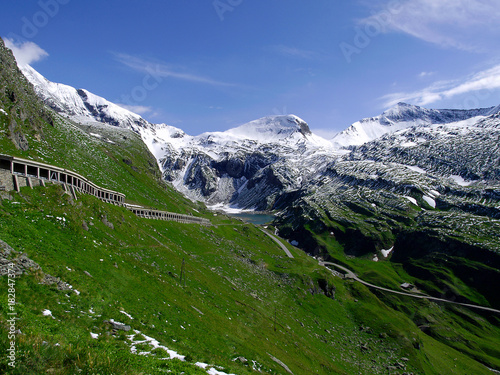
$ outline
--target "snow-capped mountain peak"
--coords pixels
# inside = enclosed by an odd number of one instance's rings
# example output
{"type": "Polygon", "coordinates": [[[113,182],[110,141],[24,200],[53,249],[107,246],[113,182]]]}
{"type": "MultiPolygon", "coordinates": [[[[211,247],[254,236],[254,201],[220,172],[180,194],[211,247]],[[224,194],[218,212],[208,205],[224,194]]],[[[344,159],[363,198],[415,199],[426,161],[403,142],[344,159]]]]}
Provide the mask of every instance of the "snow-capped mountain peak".
{"type": "MultiPolygon", "coordinates": [[[[333,144],[340,147],[358,146],[376,139],[386,134],[413,127],[446,124],[462,121],[474,118],[480,119],[490,115],[495,111],[494,107],[467,110],[449,109],[428,109],[405,103],[399,103],[378,116],[370,118],[366,118],[354,123],[347,129],[337,134],[332,140],[333,144]]],[[[497,109],[500,111],[500,105],[497,109]]]]}
{"type": "Polygon", "coordinates": [[[331,142],[312,133],[306,122],[294,115],[265,117],[222,132],[209,132],[194,136],[187,135],[179,129],[167,125],[156,126],[154,130],[145,129],[141,132],[143,139],[159,161],[166,180],[171,182],[177,189],[192,199],[202,200],[209,204],[227,204],[244,208],[254,208],[265,209],[276,194],[281,191],[296,188],[322,165],[332,160],[336,156],[331,142]]]}
{"type": "Polygon", "coordinates": [[[170,148],[178,150],[188,147],[218,153],[222,148],[237,149],[243,146],[247,150],[256,149],[265,145],[276,145],[276,147],[303,147],[317,149],[318,147],[328,149],[332,148],[331,142],[312,133],[307,123],[295,115],[287,115],[285,116],[274,116],[264,117],[225,131],[208,132],[195,136],[187,135],[181,130],[171,126],[156,126],[155,132],[146,132],[151,135],[145,138],[154,139],[155,143],[161,143],[168,144],[170,148]]]}
{"type": "Polygon", "coordinates": [[[288,115],[286,116],[272,116],[259,119],[229,130],[226,133],[234,136],[258,141],[267,143],[284,139],[297,134],[304,136],[312,135],[312,134],[307,123],[295,115],[288,115]]]}
{"type": "Polygon", "coordinates": [[[423,109],[420,107],[403,102],[399,102],[394,106],[383,112],[380,117],[389,120],[395,121],[403,119],[413,118],[421,116],[423,109]]]}
{"type": "Polygon", "coordinates": [[[140,128],[147,127],[151,125],[139,115],[134,113],[88,91],[83,89],[76,89],[70,86],[49,81],[29,65],[20,65],[19,67],[28,80],[34,85],[36,93],[43,101],[57,112],[66,114],[76,122],[87,123],[97,122],[119,127],[124,128],[128,128],[138,132],[140,128]]]}

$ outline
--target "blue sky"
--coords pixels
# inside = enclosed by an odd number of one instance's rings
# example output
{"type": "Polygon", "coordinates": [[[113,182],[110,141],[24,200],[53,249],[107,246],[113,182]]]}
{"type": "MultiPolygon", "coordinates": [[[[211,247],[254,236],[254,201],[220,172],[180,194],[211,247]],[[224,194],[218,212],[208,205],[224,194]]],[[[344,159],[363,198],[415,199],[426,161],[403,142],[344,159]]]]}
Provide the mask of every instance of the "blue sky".
{"type": "Polygon", "coordinates": [[[486,107],[500,104],[500,11],[496,0],[303,0],[172,0],[168,1],[86,0],[42,0],[38,1],[9,1],[2,5],[0,36],[9,39],[19,58],[29,63],[49,80],[85,89],[130,108],[152,122],[175,125],[194,135],[206,131],[224,130],[264,116],[279,114],[294,114],[304,119],[317,134],[329,137],[361,118],[374,116],[400,101],[432,108],[461,108],[486,107]]]}

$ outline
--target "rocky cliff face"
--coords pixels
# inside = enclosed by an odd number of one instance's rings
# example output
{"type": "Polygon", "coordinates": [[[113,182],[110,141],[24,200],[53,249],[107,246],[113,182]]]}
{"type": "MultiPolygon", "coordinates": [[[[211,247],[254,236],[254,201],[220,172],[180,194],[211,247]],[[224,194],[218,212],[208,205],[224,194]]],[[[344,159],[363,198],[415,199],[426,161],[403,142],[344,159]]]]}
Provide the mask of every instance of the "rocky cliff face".
{"type": "Polygon", "coordinates": [[[165,127],[145,136],[146,143],[156,150],[164,174],[164,178],[189,197],[203,201],[210,205],[220,204],[235,207],[260,210],[273,209],[284,194],[299,188],[316,173],[317,167],[333,160],[336,154],[330,142],[312,134],[306,122],[295,116],[273,116],[260,119],[224,132],[205,133],[198,136],[190,136],[175,128],[165,127]]]}

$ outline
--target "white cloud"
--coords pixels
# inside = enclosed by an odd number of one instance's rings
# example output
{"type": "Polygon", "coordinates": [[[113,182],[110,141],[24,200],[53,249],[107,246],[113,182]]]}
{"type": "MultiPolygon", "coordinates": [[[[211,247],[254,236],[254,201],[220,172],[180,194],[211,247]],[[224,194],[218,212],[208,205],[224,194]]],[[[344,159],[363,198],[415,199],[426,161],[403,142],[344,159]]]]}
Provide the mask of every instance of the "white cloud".
{"type": "Polygon", "coordinates": [[[138,105],[129,105],[117,103],[117,105],[134,113],[141,115],[147,114],[152,112],[153,110],[151,107],[138,105]]]}
{"type": "Polygon", "coordinates": [[[361,22],[366,24],[375,23],[383,30],[402,32],[423,40],[445,47],[450,47],[472,51],[483,51],[497,46],[500,35],[500,8],[497,0],[384,0],[384,6],[376,13],[361,22]]]}
{"type": "Polygon", "coordinates": [[[484,90],[490,92],[494,90],[500,89],[500,64],[493,67],[471,75],[462,80],[444,81],[438,81],[427,87],[413,92],[405,92],[393,93],[383,96],[384,107],[390,107],[400,102],[406,102],[418,105],[427,105],[441,100],[448,99],[461,95],[470,94],[484,90]]]}
{"type": "Polygon", "coordinates": [[[11,49],[17,61],[18,65],[30,65],[50,55],[35,43],[29,41],[25,42],[16,42],[13,40],[8,38],[4,38],[4,41],[7,48],[11,49]]]}
{"type": "Polygon", "coordinates": [[[235,86],[232,84],[219,81],[210,78],[186,72],[182,72],[181,70],[186,70],[179,68],[175,69],[164,63],[160,62],[156,62],[133,56],[126,54],[118,53],[114,55],[118,61],[132,69],[149,75],[159,81],[166,78],[171,78],[216,86],[235,86]]]}

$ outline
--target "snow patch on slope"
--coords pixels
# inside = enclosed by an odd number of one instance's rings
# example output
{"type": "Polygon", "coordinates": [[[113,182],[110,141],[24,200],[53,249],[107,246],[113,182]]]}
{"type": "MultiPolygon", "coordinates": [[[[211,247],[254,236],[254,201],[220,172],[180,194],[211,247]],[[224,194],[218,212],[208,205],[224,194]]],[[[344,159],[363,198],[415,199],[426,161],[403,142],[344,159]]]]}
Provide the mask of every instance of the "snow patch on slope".
{"type": "Polygon", "coordinates": [[[408,196],[404,196],[404,198],[405,198],[410,201],[410,202],[416,206],[418,206],[418,203],[416,199],[412,197],[408,196]]]}
{"type": "Polygon", "coordinates": [[[467,181],[460,176],[458,175],[452,175],[448,177],[454,181],[454,182],[460,186],[465,187],[470,185],[475,181],[467,181]]]}
{"type": "Polygon", "coordinates": [[[417,166],[408,166],[406,167],[413,171],[418,172],[416,173],[426,174],[427,172],[421,168],[417,166]]]}
{"type": "MultiPolygon", "coordinates": [[[[165,360],[178,359],[181,361],[185,361],[185,356],[181,355],[175,351],[170,349],[163,345],[161,345],[159,341],[142,333],[138,330],[134,330],[134,334],[128,335],[127,337],[130,342],[130,347],[131,353],[139,355],[147,356],[152,355],[157,355],[152,352],[157,349],[161,349],[167,353],[169,357],[163,358],[158,358],[161,360],[165,360]],[[148,351],[138,351],[136,345],[148,346],[151,349],[148,351]]],[[[235,375],[233,374],[228,374],[222,371],[217,370],[214,366],[204,363],[200,362],[196,362],[194,365],[206,371],[210,375],[235,375]]],[[[95,338],[93,333],[91,333],[92,337],[95,338]]]]}
{"type": "Polygon", "coordinates": [[[387,258],[392,251],[393,251],[394,247],[390,247],[392,248],[385,250],[381,250],[381,252],[385,259],[386,258],[387,258]]]}
{"type": "Polygon", "coordinates": [[[434,199],[426,195],[425,195],[422,197],[427,204],[433,208],[436,208],[436,203],[434,199]]]}

